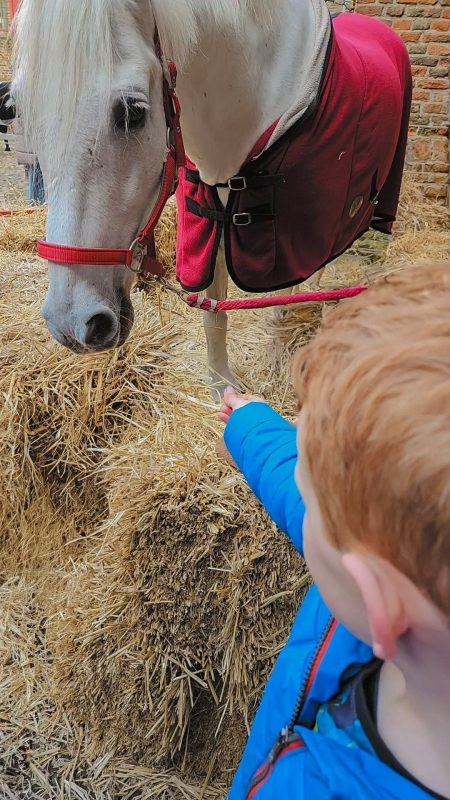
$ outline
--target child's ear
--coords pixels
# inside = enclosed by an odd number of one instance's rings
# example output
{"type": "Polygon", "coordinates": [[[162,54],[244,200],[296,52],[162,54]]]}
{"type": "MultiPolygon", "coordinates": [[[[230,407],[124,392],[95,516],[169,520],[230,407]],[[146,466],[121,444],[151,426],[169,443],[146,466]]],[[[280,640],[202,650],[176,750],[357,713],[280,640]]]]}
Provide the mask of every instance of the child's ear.
{"type": "Polygon", "coordinates": [[[395,579],[399,572],[383,559],[355,552],[350,552],[342,556],[342,564],[357,585],[365,606],[372,639],[372,645],[375,656],[383,660],[391,659],[395,656],[397,640],[409,627],[405,601],[402,591],[403,582],[395,579]]]}

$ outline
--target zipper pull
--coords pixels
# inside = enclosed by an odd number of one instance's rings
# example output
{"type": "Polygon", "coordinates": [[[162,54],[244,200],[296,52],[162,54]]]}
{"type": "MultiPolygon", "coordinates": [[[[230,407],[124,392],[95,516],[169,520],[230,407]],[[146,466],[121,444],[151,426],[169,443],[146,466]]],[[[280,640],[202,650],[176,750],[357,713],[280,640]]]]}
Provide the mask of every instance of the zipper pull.
{"type": "Polygon", "coordinates": [[[251,781],[249,785],[245,796],[247,800],[251,797],[254,797],[254,790],[264,782],[270,772],[272,767],[286,746],[292,742],[297,740],[301,741],[301,737],[289,725],[282,729],[263,766],[256,774],[251,781]]]}
{"type": "Polygon", "coordinates": [[[273,764],[276,760],[283,749],[289,740],[290,732],[288,725],[284,728],[283,728],[270,752],[267,760],[269,764],[273,764]]]}

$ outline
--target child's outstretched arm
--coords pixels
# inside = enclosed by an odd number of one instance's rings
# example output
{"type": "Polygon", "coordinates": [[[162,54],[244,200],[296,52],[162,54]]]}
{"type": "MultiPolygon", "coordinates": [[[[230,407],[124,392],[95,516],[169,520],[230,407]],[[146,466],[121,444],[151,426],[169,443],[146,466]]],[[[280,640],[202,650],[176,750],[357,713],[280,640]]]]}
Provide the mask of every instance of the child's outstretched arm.
{"type": "Polygon", "coordinates": [[[227,448],[255,494],[262,503],[270,516],[281,529],[289,535],[297,549],[302,553],[302,526],[305,508],[294,479],[294,471],[297,458],[296,429],[259,398],[247,395],[239,395],[231,387],[225,391],[223,404],[220,413],[221,420],[226,423],[224,437],[227,448]]]}

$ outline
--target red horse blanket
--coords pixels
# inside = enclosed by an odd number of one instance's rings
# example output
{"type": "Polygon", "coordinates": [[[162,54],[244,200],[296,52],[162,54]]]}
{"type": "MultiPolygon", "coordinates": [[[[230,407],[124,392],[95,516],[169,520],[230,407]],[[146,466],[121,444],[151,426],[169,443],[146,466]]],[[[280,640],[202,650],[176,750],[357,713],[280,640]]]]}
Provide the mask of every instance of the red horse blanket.
{"type": "Polygon", "coordinates": [[[406,48],[398,36],[382,23],[369,17],[347,13],[335,18],[320,92],[315,106],[255,160],[249,159],[232,181],[227,206],[223,209],[216,187],[203,184],[193,163],[181,169],[177,195],[178,212],[177,275],[184,289],[199,291],[209,286],[213,279],[219,244],[223,235],[228,270],[234,282],[245,291],[258,292],[284,288],[301,282],[342,253],[370,227],[389,234],[396,215],[406,148],[411,98],[411,68],[406,48]]]}

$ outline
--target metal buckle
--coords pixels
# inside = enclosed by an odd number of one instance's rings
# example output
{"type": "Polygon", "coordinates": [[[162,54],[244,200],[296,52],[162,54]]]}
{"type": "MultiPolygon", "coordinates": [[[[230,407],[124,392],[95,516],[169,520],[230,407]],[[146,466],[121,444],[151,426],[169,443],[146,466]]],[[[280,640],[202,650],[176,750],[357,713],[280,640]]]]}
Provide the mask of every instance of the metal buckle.
{"type": "Polygon", "coordinates": [[[175,144],[175,138],[173,129],[171,126],[167,126],[166,133],[166,145],[168,150],[170,150],[172,146],[176,145],[175,144]]]}
{"type": "Polygon", "coordinates": [[[244,191],[247,187],[247,182],[245,176],[234,176],[227,181],[229,189],[233,191],[244,191]]]}
{"type": "Polygon", "coordinates": [[[135,239],[129,249],[132,251],[132,259],[131,263],[128,267],[133,273],[138,274],[141,272],[142,265],[144,258],[146,254],[146,246],[141,243],[138,239],[135,239]]]}
{"type": "Polygon", "coordinates": [[[239,226],[246,226],[250,225],[252,221],[252,215],[248,212],[240,212],[242,213],[237,213],[233,215],[232,220],[234,225],[239,226]]]}
{"type": "Polygon", "coordinates": [[[177,79],[177,69],[176,65],[173,61],[169,60],[167,63],[167,66],[170,78],[171,87],[173,91],[176,89],[177,79]]]}

